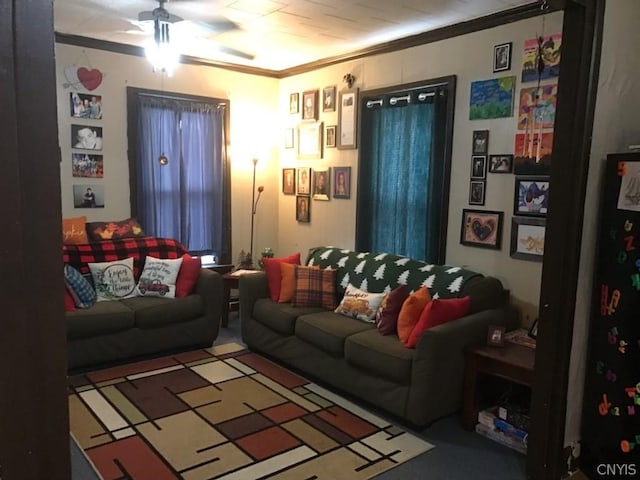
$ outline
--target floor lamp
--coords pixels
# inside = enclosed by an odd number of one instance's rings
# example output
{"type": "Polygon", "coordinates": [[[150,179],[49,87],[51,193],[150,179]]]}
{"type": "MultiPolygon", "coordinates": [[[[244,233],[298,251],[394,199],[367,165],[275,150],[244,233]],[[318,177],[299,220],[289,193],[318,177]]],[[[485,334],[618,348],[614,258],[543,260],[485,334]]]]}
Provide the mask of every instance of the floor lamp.
{"type": "Polygon", "coordinates": [[[254,230],[254,219],[256,212],[258,202],[260,198],[261,194],[264,190],[264,186],[259,186],[257,190],[258,192],[258,196],[255,195],[256,191],[255,185],[256,181],[256,167],[258,162],[258,158],[253,158],[253,171],[252,194],[252,205],[251,228],[250,253],[250,263],[253,268],[253,252],[254,230]]]}

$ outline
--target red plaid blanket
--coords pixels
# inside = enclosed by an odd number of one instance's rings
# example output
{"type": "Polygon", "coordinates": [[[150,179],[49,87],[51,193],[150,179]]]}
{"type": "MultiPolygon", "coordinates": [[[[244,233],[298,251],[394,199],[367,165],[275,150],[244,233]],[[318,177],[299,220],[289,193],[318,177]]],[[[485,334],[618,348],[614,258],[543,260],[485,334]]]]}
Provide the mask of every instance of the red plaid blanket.
{"type": "Polygon", "coordinates": [[[184,246],[175,240],[171,239],[152,237],[135,237],[113,240],[96,241],[84,244],[75,244],[63,245],[63,262],[75,268],[83,274],[90,273],[88,263],[113,261],[133,257],[134,261],[134,274],[137,279],[141,272],[147,255],[157,258],[172,259],[178,258],[187,252],[184,246]]]}

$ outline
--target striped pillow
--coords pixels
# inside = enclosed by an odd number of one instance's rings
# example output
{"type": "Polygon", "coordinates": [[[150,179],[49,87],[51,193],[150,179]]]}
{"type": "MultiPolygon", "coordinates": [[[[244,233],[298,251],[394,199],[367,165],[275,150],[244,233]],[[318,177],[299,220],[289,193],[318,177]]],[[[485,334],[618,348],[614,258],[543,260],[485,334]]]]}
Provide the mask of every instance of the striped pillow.
{"type": "Polygon", "coordinates": [[[292,300],[292,305],[296,307],[322,307],[329,310],[333,310],[336,308],[335,291],[335,286],[336,270],[332,269],[321,269],[305,266],[294,265],[295,287],[292,300]]]}

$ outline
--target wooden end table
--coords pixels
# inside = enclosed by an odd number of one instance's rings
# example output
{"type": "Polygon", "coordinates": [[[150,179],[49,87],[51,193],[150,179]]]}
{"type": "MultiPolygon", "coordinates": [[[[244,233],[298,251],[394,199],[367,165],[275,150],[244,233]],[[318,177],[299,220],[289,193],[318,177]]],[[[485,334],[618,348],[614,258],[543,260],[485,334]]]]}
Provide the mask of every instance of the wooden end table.
{"type": "Polygon", "coordinates": [[[478,345],[467,347],[465,351],[464,395],[463,402],[463,427],[468,430],[473,430],[477,422],[479,407],[478,377],[482,374],[502,378],[512,382],[530,387],[532,384],[536,349],[511,343],[507,341],[503,347],[499,347],[484,345],[478,345]]]}
{"type": "Polygon", "coordinates": [[[231,311],[237,311],[239,307],[239,300],[238,296],[231,296],[231,289],[238,289],[239,285],[239,276],[233,276],[230,272],[222,275],[223,287],[223,299],[221,319],[221,323],[222,327],[228,327],[229,313],[231,311]]]}

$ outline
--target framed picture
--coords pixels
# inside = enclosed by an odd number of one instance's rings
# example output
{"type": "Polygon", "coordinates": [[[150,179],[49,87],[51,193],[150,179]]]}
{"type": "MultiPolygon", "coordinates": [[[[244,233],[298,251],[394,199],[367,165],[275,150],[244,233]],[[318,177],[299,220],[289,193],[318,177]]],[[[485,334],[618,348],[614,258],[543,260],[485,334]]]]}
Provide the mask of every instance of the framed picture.
{"type": "Polygon", "coordinates": [[[513,170],[516,175],[550,175],[551,171],[551,167],[554,132],[530,132],[530,133],[515,134],[514,157],[514,166],[513,170]]]}
{"type": "Polygon", "coordinates": [[[471,167],[471,180],[482,180],[486,178],[486,163],[487,157],[483,155],[472,156],[471,167]]]}
{"type": "Polygon", "coordinates": [[[299,93],[295,92],[297,93],[291,93],[290,96],[290,102],[289,113],[291,114],[295,114],[299,113],[299,93]]]}
{"type": "Polygon", "coordinates": [[[328,148],[335,148],[336,146],[336,130],[337,126],[333,125],[334,126],[327,126],[325,130],[325,146],[328,148]]]}
{"type": "Polygon", "coordinates": [[[493,72],[497,72],[506,71],[510,70],[511,66],[512,42],[500,44],[494,46],[493,72]]]}
{"type": "Polygon", "coordinates": [[[323,89],[323,112],[335,111],[336,107],[336,86],[330,86],[323,89]]]}
{"type": "Polygon", "coordinates": [[[285,140],[284,142],[285,148],[290,149],[294,147],[294,129],[292,128],[286,128],[285,131],[285,140]]]}
{"type": "Polygon", "coordinates": [[[282,191],[283,194],[292,195],[296,193],[295,188],[295,179],[296,175],[295,168],[282,168],[282,178],[283,182],[282,191]]]}
{"type": "Polygon", "coordinates": [[[104,208],[105,204],[104,199],[104,186],[92,184],[93,185],[73,185],[73,190],[74,208],[104,208]]]}
{"type": "Polygon", "coordinates": [[[303,92],[302,99],[302,120],[312,120],[314,121],[318,119],[318,102],[319,90],[312,90],[303,92]]]}
{"type": "Polygon", "coordinates": [[[299,195],[310,195],[311,189],[311,171],[310,167],[302,167],[298,168],[297,167],[296,184],[297,189],[296,192],[299,195]]]}
{"type": "Polygon", "coordinates": [[[310,223],[310,197],[305,195],[297,195],[296,198],[296,220],[301,223],[310,223]]]}
{"type": "Polygon", "coordinates": [[[487,344],[491,346],[497,346],[501,347],[504,346],[504,341],[505,327],[501,326],[489,325],[488,327],[487,340],[487,344]]]}
{"type": "Polygon", "coordinates": [[[485,201],[485,187],[486,181],[470,181],[469,205],[484,205],[485,201]]]}
{"type": "Polygon", "coordinates": [[[102,144],[103,140],[102,135],[103,129],[100,127],[85,125],[81,125],[71,124],[71,146],[76,149],[95,150],[102,150],[102,144]]]}
{"type": "Polygon", "coordinates": [[[463,209],[461,228],[461,236],[460,243],[464,245],[490,249],[500,250],[502,229],[503,212],[479,210],[463,209]]]}
{"type": "Polygon", "coordinates": [[[488,155],[489,130],[474,130],[473,133],[472,155],[488,155]]]}
{"type": "Polygon", "coordinates": [[[354,89],[341,91],[339,96],[338,111],[339,134],[337,138],[338,143],[337,146],[340,149],[355,149],[357,145],[357,111],[358,93],[359,89],[354,89]]]}
{"type": "Polygon", "coordinates": [[[72,153],[72,177],[104,178],[103,158],[103,155],[98,155],[79,153],[72,153]]]}
{"type": "Polygon", "coordinates": [[[494,155],[489,155],[489,173],[511,173],[513,170],[513,155],[509,154],[498,154],[494,155]]]}
{"type": "Polygon", "coordinates": [[[487,80],[471,81],[469,108],[469,120],[475,120],[488,119],[509,117],[513,116],[514,95],[516,80],[516,76],[506,76],[487,80]]]}
{"type": "Polygon", "coordinates": [[[70,95],[70,115],[75,118],[98,119],[102,119],[102,96],[98,95],[73,92],[70,95]]]}
{"type": "Polygon", "coordinates": [[[298,127],[298,159],[318,159],[322,158],[323,122],[315,122],[313,123],[301,123],[298,127]]]}
{"type": "Polygon", "coordinates": [[[333,197],[335,198],[350,199],[350,187],[351,167],[334,167],[333,170],[334,184],[333,197]]]}
{"type": "Polygon", "coordinates": [[[517,259],[535,261],[543,261],[544,247],[546,224],[546,220],[541,218],[521,217],[512,217],[510,256],[517,259]]]}
{"type": "Polygon", "coordinates": [[[314,200],[329,200],[330,188],[330,167],[325,168],[327,169],[313,170],[313,196],[314,200]]]}
{"type": "Polygon", "coordinates": [[[515,180],[514,205],[514,215],[541,216],[546,216],[548,207],[548,202],[550,183],[548,178],[516,177],[515,180]]]}

